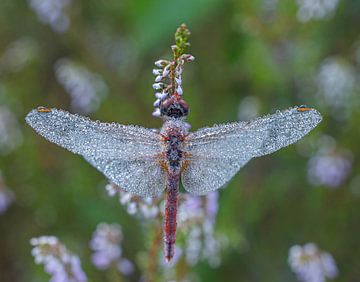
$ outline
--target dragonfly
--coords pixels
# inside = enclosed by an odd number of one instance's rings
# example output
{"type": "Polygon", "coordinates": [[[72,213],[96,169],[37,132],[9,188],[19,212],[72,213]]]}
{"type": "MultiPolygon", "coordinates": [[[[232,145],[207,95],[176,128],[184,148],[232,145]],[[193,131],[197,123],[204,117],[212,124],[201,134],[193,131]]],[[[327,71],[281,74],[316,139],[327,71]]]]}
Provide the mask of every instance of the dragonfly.
{"type": "Polygon", "coordinates": [[[182,96],[176,93],[161,103],[160,109],[163,120],[163,124],[160,130],[156,131],[139,126],[93,121],[86,117],[53,108],[39,107],[31,111],[26,118],[27,123],[38,133],[50,141],[76,154],[80,155],[93,166],[101,172],[111,181],[126,191],[141,197],[152,197],[157,196],[165,190],[166,196],[163,237],[165,258],[168,262],[173,258],[176,238],[178,197],[180,181],[188,193],[195,195],[202,195],[225,186],[242,167],[253,158],[269,154],[298,141],[312,130],[323,119],[317,110],[304,106],[298,106],[250,121],[242,121],[205,127],[191,133],[189,124],[185,121],[189,111],[189,106],[182,96]]]}

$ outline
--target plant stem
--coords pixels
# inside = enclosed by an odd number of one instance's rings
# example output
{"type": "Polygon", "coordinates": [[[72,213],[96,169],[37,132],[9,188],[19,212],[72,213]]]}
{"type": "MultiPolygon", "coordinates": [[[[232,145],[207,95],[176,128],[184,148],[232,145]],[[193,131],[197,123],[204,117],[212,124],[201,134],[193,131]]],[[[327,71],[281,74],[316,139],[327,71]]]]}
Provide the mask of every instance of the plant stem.
{"type": "Polygon", "coordinates": [[[149,250],[148,261],[149,262],[148,267],[148,276],[146,280],[147,282],[151,282],[155,281],[156,274],[158,269],[158,254],[162,241],[162,230],[159,225],[158,223],[156,227],[155,225],[155,234],[151,245],[149,250]]]}

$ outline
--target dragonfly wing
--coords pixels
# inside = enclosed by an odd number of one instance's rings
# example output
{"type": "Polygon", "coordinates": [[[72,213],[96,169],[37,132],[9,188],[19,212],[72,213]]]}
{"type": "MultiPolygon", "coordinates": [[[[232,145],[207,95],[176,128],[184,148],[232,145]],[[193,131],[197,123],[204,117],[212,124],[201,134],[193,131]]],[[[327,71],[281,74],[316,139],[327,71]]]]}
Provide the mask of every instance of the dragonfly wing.
{"type": "Polygon", "coordinates": [[[291,109],[283,111],[248,122],[238,122],[214,126],[209,128],[204,128],[188,135],[185,150],[190,156],[185,170],[182,176],[182,181],[186,190],[192,194],[201,195],[219,188],[228,182],[237,172],[242,167],[252,158],[272,153],[281,148],[289,145],[299,140],[313,129],[322,119],[320,114],[314,109],[300,107],[296,107],[291,109]]]}
{"type": "Polygon", "coordinates": [[[239,171],[242,166],[246,164],[249,159],[243,159],[242,161],[238,159],[232,159],[210,158],[209,157],[199,158],[197,156],[197,160],[191,160],[190,163],[182,175],[182,182],[185,190],[194,195],[204,195],[209,192],[214,191],[222,187],[239,171]]]}
{"type": "Polygon", "coordinates": [[[104,174],[109,180],[125,190],[136,195],[143,197],[154,197],[161,193],[165,189],[166,177],[165,172],[157,162],[156,160],[143,158],[141,159],[128,160],[118,159],[110,159],[92,156],[83,156],[86,160],[104,174]]]}
{"type": "Polygon", "coordinates": [[[165,188],[163,180],[164,174],[155,156],[162,150],[159,135],[151,130],[135,126],[127,126],[114,123],[101,123],[97,121],[92,121],[87,118],[60,110],[54,109],[39,108],[30,112],[26,118],[27,123],[48,140],[74,153],[81,155],[113,182],[129,192],[133,193],[140,196],[150,196],[155,195],[165,188]],[[152,179],[155,175],[156,180],[152,179]]]}

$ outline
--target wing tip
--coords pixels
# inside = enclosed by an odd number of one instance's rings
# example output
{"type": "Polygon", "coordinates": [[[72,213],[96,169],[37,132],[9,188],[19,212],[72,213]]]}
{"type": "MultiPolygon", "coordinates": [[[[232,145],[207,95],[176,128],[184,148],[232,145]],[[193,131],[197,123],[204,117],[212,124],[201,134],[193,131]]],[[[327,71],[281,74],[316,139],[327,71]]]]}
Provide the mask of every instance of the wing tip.
{"type": "Polygon", "coordinates": [[[323,118],[319,111],[316,110],[316,109],[303,105],[295,107],[295,110],[300,113],[305,114],[311,114],[316,125],[321,122],[323,118]]]}
{"type": "Polygon", "coordinates": [[[44,113],[48,113],[52,112],[52,109],[42,106],[40,106],[30,111],[25,118],[25,120],[30,126],[33,122],[35,117],[39,115],[40,112],[40,114],[44,113]]]}
{"type": "Polygon", "coordinates": [[[43,106],[39,106],[35,109],[33,110],[35,110],[39,113],[49,113],[53,111],[51,110],[53,109],[49,108],[43,106]]]}

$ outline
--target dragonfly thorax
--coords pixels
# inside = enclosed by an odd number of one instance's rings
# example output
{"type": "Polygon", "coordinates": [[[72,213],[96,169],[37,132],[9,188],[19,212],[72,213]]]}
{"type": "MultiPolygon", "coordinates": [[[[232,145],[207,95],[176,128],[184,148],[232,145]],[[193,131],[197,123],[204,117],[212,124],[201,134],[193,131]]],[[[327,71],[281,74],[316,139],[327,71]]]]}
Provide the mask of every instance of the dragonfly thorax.
{"type": "Polygon", "coordinates": [[[161,130],[161,135],[163,138],[166,156],[169,167],[174,169],[179,167],[183,157],[183,152],[182,150],[185,137],[188,133],[188,127],[186,122],[181,119],[172,118],[167,120],[166,120],[161,130]]]}

